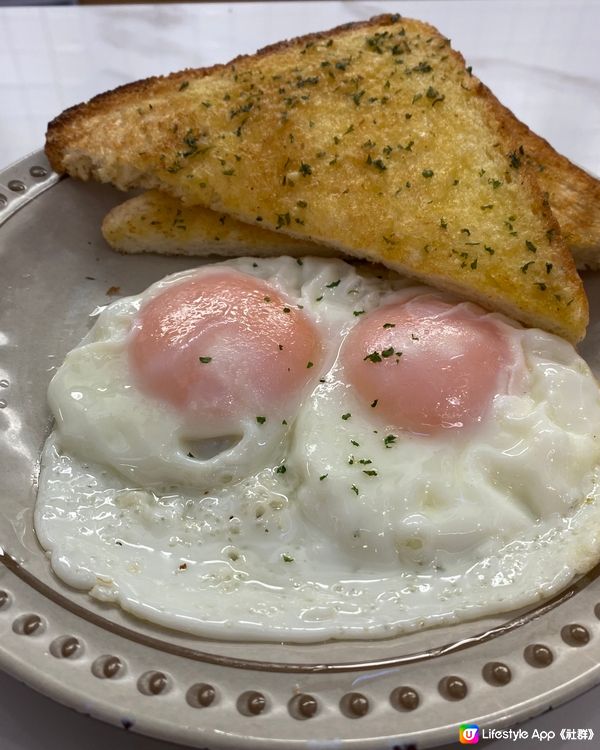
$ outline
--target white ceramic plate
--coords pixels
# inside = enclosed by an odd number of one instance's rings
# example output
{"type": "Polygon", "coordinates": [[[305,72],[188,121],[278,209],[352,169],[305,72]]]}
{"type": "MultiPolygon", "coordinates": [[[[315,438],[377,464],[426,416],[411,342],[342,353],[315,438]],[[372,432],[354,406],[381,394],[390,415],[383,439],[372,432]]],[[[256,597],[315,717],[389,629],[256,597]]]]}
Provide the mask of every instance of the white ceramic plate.
{"type": "MultiPolygon", "coordinates": [[[[583,691],[600,681],[597,646],[600,635],[600,566],[557,597],[533,610],[381,641],[328,643],[307,645],[238,643],[203,640],[152,626],[70,588],[54,577],[35,537],[32,522],[39,451],[51,424],[44,393],[54,368],[86,331],[89,311],[107,302],[106,290],[117,286],[124,295],[137,292],[164,275],[190,266],[190,259],[119,256],[106,247],[98,229],[105,212],[123,198],[111,187],[81,184],[53,175],[42,153],[36,153],[0,173],[0,265],[3,277],[0,372],[0,666],[47,695],[101,719],[154,736],[199,747],[222,748],[285,748],[347,747],[373,750],[414,746],[425,747],[457,739],[457,725],[468,720],[489,727],[507,725],[532,716],[583,691]]],[[[600,276],[590,274],[586,280],[592,303],[592,321],[582,354],[600,372],[600,276]]]]}

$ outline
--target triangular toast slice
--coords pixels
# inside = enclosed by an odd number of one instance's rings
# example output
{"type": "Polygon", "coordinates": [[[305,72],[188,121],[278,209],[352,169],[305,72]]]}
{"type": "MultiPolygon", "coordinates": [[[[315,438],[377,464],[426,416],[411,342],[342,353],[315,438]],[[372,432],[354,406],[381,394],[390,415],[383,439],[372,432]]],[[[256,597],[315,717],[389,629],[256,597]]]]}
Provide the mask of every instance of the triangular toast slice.
{"type": "MultiPolygon", "coordinates": [[[[130,199],[112,209],[104,219],[102,230],[106,240],[118,252],[129,253],[152,252],[170,255],[208,256],[213,254],[227,257],[248,254],[263,256],[282,254],[294,256],[309,255],[335,255],[336,251],[327,246],[266,230],[199,206],[186,206],[180,200],[154,189],[130,199]]],[[[600,182],[554,150],[552,146],[516,118],[510,110],[503,108],[502,124],[521,144],[517,152],[534,167],[539,185],[548,196],[551,209],[561,228],[561,233],[573,256],[578,269],[600,269],[600,182]]]]}
{"type": "Polygon", "coordinates": [[[115,250],[125,253],[153,252],[168,255],[209,256],[238,257],[242,255],[262,256],[287,255],[298,257],[309,255],[331,257],[336,255],[336,251],[331,247],[241,222],[228,215],[198,206],[186,206],[178,199],[157,190],[149,190],[114,207],[106,216],[102,224],[102,232],[106,240],[115,250]]]}
{"type": "Polygon", "coordinates": [[[571,256],[525,157],[518,152],[520,144],[501,128],[499,104],[464,66],[464,60],[431,25],[388,15],[275,45],[224,66],[187,71],[122,87],[65,112],[49,125],[46,150],[54,169],[85,179],[91,177],[123,187],[161,188],[191,205],[203,205],[266,228],[330,245],[349,254],[368,258],[575,341],[582,339],[587,322],[587,302],[571,256]]]}
{"type": "MultiPolygon", "coordinates": [[[[301,255],[335,255],[335,251],[327,246],[265,230],[199,206],[186,206],[168,194],[153,190],[130,199],[112,209],[105,218],[102,228],[106,240],[115,250],[125,253],[155,252],[160,254],[237,256],[247,254],[270,256],[274,254],[301,255]]],[[[506,108],[502,107],[501,125],[521,144],[517,151],[534,167],[539,185],[548,196],[551,209],[561,228],[561,233],[573,256],[578,269],[600,269],[600,182],[560,154],[545,140],[533,132],[506,108]]]]}

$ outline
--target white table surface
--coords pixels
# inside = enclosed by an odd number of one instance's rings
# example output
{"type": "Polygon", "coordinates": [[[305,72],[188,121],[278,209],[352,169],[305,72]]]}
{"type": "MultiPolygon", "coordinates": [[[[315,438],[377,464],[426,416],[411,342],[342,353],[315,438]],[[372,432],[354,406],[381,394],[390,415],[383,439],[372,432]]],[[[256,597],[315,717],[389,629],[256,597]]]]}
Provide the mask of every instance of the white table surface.
{"type": "MultiPolygon", "coordinates": [[[[430,21],[449,37],[478,75],[514,113],[576,163],[600,176],[600,2],[593,0],[455,0],[388,2],[293,2],[175,5],[0,8],[0,167],[8,164],[42,145],[47,121],[65,108],[128,81],[175,70],[212,64],[285,38],[390,11],[430,21]]],[[[167,750],[176,746],[129,734],[74,713],[0,673],[0,750],[106,750],[167,750]]],[[[568,704],[527,723],[524,728],[555,731],[557,738],[542,744],[554,748],[572,747],[578,743],[558,740],[560,728],[593,728],[598,738],[586,746],[600,745],[600,686],[568,704]]],[[[516,743],[504,740],[487,744],[495,750],[507,750],[516,743]]],[[[539,744],[531,740],[516,744],[528,748],[539,744]]]]}

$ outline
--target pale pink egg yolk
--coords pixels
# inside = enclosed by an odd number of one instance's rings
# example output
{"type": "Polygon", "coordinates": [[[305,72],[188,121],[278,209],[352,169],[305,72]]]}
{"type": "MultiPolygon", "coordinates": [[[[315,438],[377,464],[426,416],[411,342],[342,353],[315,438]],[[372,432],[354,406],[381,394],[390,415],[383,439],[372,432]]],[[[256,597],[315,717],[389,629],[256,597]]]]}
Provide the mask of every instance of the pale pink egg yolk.
{"type": "Polygon", "coordinates": [[[508,378],[501,375],[510,370],[513,362],[509,344],[499,325],[470,305],[451,305],[437,298],[421,296],[403,303],[389,305],[372,312],[353,328],[344,343],[341,354],[345,378],[369,412],[388,425],[422,434],[434,434],[444,429],[466,427],[481,421],[499,388],[504,388],[508,378]]]}
{"type": "Polygon", "coordinates": [[[142,306],[131,335],[128,351],[130,365],[138,385],[143,391],[170,404],[194,420],[209,420],[217,426],[231,423],[248,416],[262,419],[265,414],[282,413],[316,372],[321,359],[321,346],[318,332],[313,324],[301,310],[286,301],[274,288],[251,276],[233,270],[219,270],[205,273],[172,286],[142,306]]]}

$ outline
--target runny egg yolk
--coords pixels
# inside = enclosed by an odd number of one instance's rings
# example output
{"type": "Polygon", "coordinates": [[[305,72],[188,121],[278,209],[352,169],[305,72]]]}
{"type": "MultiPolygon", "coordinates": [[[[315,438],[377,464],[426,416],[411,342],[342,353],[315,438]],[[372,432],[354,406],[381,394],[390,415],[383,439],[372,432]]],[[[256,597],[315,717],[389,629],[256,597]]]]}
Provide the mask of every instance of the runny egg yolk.
{"type": "Polygon", "coordinates": [[[346,381],[373,416],[391,426],[421,434],[434,434],[446,429],[467,427],[481,421],[494,396],[507,385],[507,374],[512,368],[513,358],[507,338],[498,325],[471,305],[452,305],[438,299],[426,296],[382,307],[367,316],[351,330],[341,350],[341,360],[346,381]]]}
{"type": "Polygon", "coordinates": [[[247,416],[263,419],[265,414],[281,413],[315,375],[321,360],[322,348],[318,331],[301,309],[285,300],[273,287],[251,276],[233,270],[220,270],[201,274],[169,288],[142,306],[132,331],[128,348],[129,363],[137,384],[144,392],[172,405],[192,420],[209,420],[221,425],[247,416]]]}

